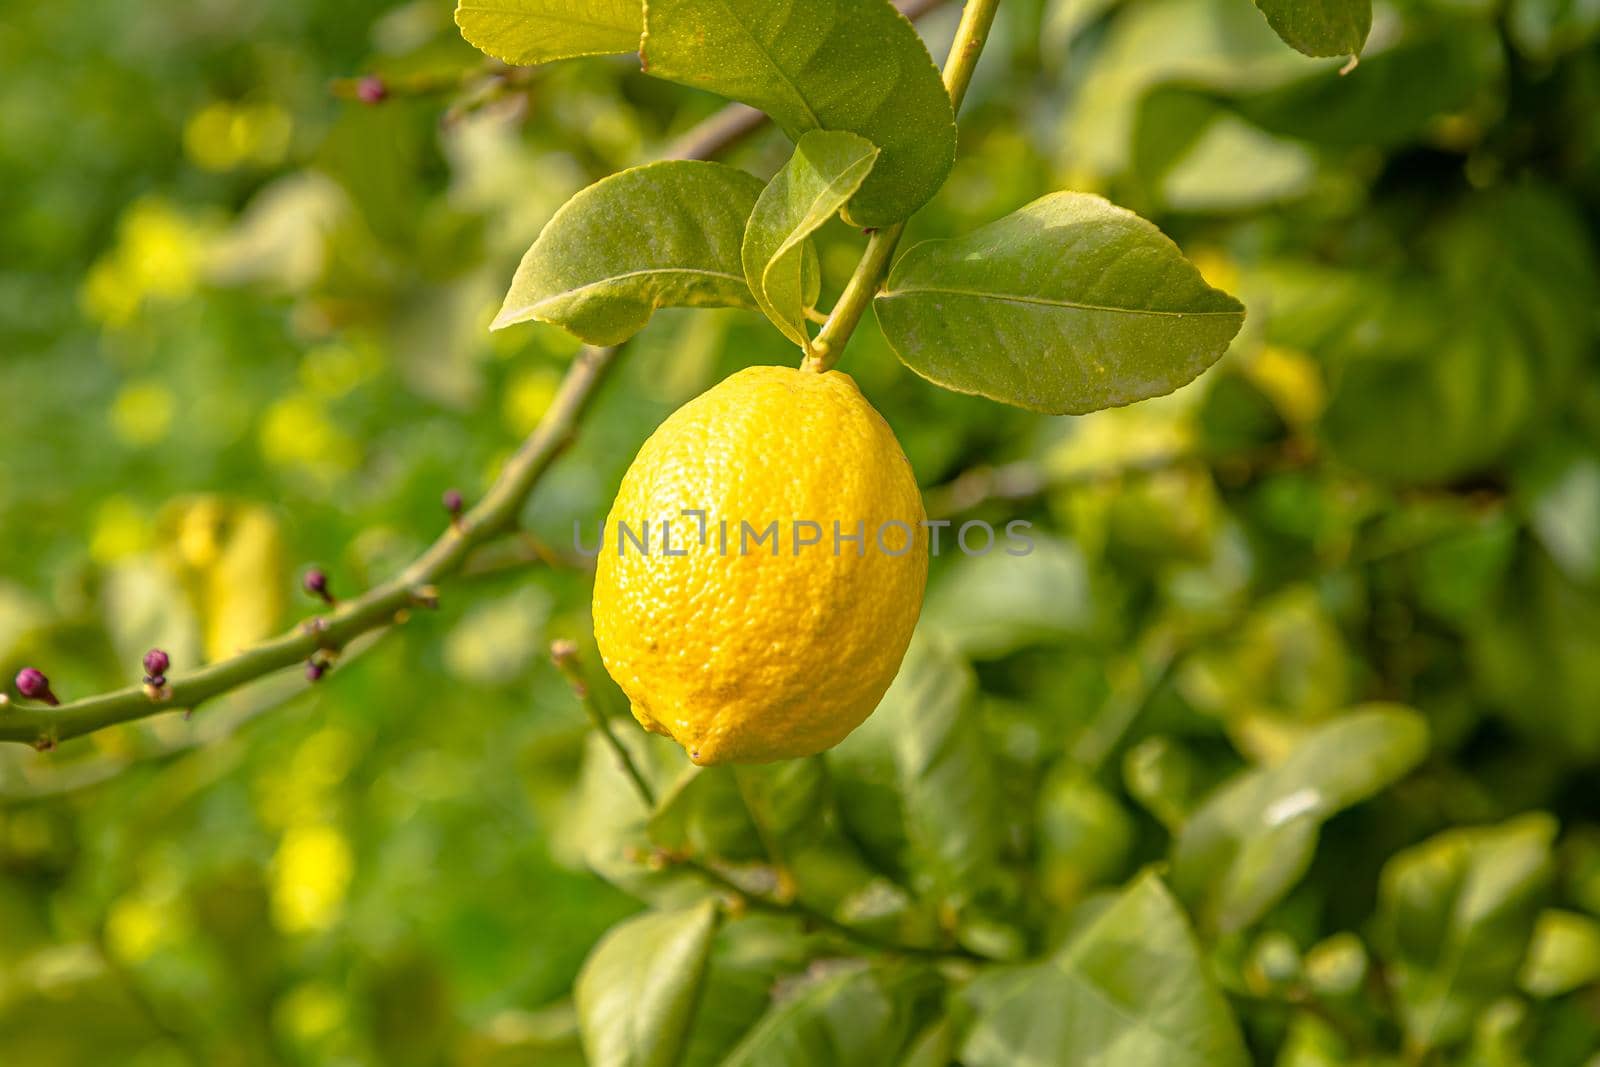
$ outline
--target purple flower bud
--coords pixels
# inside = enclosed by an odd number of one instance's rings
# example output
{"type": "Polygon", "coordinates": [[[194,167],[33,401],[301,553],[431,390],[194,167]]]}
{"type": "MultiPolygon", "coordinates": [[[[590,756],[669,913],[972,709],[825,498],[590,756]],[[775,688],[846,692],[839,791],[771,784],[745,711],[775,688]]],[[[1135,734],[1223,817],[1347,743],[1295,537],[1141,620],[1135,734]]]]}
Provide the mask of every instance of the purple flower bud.
{"type": "Polygon", "coordinates": [[[170,666],[170,659],[167,653],[159,649],[150,649],[143,658],[143,665],[147,676],[155,677],[165,675],[170,666]]]}
{"type": "Polygon", "coordinates": [[[306,572],[303,578],[303,587],[310,594],[332,604],[332,598],[329,592],[328,578],[323,570],[316,568],[312,568],[306,572]]]}
{"type": "Polygon", "coordinates": [[[305,673],[308,682],[315,683],[321,680],[327,669],[325,665],[314,660],[307,661],[305,673]]]}
{"type": "Polygon", "coordinates": [[[41,701],[53,706],[59,703],[52,691],[48,678],[36,668],[27,667],[20,670],[15,679],[16,688],[24,698],[41,701]]]}
{"type": "Polygon", "coordinates": [[[385,83],[379,76],[370,75],[361,78],[357,83],[356,96],[363,103],[369,105],[375,105],[384,101],[388,95],[388,90],[385,83]]]}
{"type": "Polygon", "coordinates": [[[464,499],[462,494],[459,490],[452,488],[443,493],[442,502],[445,509],[452,517],[458,517],[462,512],[464,505],[464,499]]]}

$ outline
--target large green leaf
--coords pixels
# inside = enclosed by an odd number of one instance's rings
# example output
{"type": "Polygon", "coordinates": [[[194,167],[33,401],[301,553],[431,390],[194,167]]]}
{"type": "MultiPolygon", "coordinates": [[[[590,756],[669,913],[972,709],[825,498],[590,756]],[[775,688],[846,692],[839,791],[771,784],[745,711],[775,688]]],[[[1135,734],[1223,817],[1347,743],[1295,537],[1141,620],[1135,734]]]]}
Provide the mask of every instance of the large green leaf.
{"type": "Polygon", "coordinates": [[[858,134],[880,148],[882,156],[845,211],[849,221],[862,227],[881,227],[903,219],[927,201],[942,184],[954,160],[955,130],[953,110],[937,69],[913,26],[886,0],[810,0],[806,3],[774,3],[769,0],[650,0],[641,55],[648,73],[742,101],[767,113],[794,141],[810,129],[843,130],[858,134]]]}
{"type": "Polygon", "coordinates": [[[1537,812],[1495,826],[1449,830],[1394,857],[1384,868],[1380,887],[1378,923],[1408,1045],[1418,1061],[1430,1050],[1458,1043],[1469,1035],[1476,1015],[1502,995],[1513,993],[1552,874],[1552,845],[1559,827],[1550,816],[1537,812]]]}
{"type": "Polygon", "coordinates": [[[824,1063],[835,1067],[874,1067],[893,1062],[928,1014],[941,983],[926,969],[903,964],[863,965],[848,963],[807,983],[771,1010],[724,1061],[724,1067],[809,1067],[824,1063]]]}
{"type": "Polygon", "coordinates": [[[1001,816],[994,762],[976,707],[976,681],[970,668],[943,640],[919,629],[893,684],[872,716],[828,755],[839,794],[839,814],[848,832],[900,876],[942,904],[965,902],[991,880],[999,852],[1001,816]]]}
{"type": "Polygon", "coordinates": [[[789,162],[784,166],[763,191],[747,223],[742,246],[742,260],[746,280],[758,305],[786,336],[809,352],[811,347],[804,311],[815,297],[806,295],[805,254],[809,246],[807,238],[844,207],[868,176],[880,152],[867,140],[846,131],[813,130],[802,135],[789,162]]]}
{"type": "Polygon", "coordinates": [[[785,977],[804,970],[816,948],[795,919],[779,916],[754,913],[721,924],[716,934],[706,975],[680,1067],[720,1067],[729,1053],[771,1007],[774,989],[785,977]]]}
{"type": "Polygon", "coordinates": [[[672,306],[754,306],[740,260],[744,226],[763,188],[758,179],[738,169],[712,162],[670,161],[630,169],[608,177],[578,193],[553,216],[520,263],[493,329],[532,320],[559,324],[592,345],[618,344],[643,328],[657,308],[672,306]]]}
{"type": "Polygon", "coordinates": [[[1427,722],[1413,711],[1393,706],[1373,706],[1351,712],[1310,732],[1282,762],[1244,772],[1218,790],[1185,825],[1174,846],[1173,875],[1175,889],[1191,905],[1203,927],[1224,932],[1236,931],[1256,921],[1299,881],[1311,862],[1322,823],[1334,814],[1382,790],[1410,770],[1427,754],[1427,722]]]}
{"type": "Polygon", "coordinates": [[[641,0],[523,0],[459,0],[454,19],[466,40],[490,56],[514,65],[533,65],[563,58],[632,52],[639,48],[643,25],[641,0]]]}
{"type": "Polygon", "coordinates": [[[1166,394],[1191,381],[1220,357],[1244,321],[1244,309],[1235,299],[1208,285],[1177,247],[1149,222],[1095,195],[1062,192],[1045,196],[1010,215],[957,239],[924,241],[903,254],[874,305],[885,335],[901,359],[920,375],[947,388],[1049,413],[1083,413],[1166,394]]]}
{"type": "Polygon", "coordinates": [[[1319,57],[1359,54],[1366,41],[1372,22],[1371,0],[1254,0],[1280,38],[1307,56],[1319,57]]]}
{"type": "Polygon", "coordinates": [[[1156,876],[1142,875],[1068,944],[1042,963],[980,975],[964,993],[976,1015],[959,1057],[969,1067],[1244,1067],[1250,1062],[1227,1000],[1216,986],[1180,908],[1156,876]]]}
{"type": "Polygon", "coordinates": [[[674,1067],[682,1056],[711,947],[716,919],[715,906],[709,901],[682,911],[648,913],[614,927],[591,953],[576,981],[574,992],[586,1056],[592,1067],[674,1067]]]}
{"type": "Polygon", "coordinates": [[[909,862],[919,886],[942,897],[968,897],[991,877],[999,855],[997,793],[994,765],[976,710],[976,681],[969,666],[942,643],[920,636],[913,643],[895,681],[874,714],[875,727],[891,736],[910,849],[909,862]]]}

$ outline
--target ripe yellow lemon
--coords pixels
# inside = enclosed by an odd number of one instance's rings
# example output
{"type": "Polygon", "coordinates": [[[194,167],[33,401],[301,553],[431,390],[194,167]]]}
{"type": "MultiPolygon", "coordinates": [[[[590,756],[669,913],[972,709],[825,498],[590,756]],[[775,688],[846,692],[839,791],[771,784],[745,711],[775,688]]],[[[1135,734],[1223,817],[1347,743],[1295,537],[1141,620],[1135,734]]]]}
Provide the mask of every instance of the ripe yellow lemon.
{"type": "Polygon", "coordinates": [[[920,611],[928,566],[926,516],[912,470],[890,428],[846,374],[764,366],[742,370],[674,412],[650,437],[625,475],[603,532],[593,603],[596,639],[606,668],[630,699],[635,717],[648,729],[675,739],[696,763],[759,762],[810,755],[835,745],[871,714],[898,670],[920,611]]]}

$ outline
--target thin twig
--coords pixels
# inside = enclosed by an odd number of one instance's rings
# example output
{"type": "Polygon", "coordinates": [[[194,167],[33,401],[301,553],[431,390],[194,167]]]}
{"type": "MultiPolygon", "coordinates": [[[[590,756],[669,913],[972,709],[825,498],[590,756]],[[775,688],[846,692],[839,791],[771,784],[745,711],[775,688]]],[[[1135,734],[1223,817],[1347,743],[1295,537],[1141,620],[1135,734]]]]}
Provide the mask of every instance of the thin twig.
{"type": "Polygon", "coordinates": [[[578,660],[578,647],[572,640],[558,640],[551,645],[552,659],[567,681],[574,694],[584,708],[596,730],[613,751],[622,770],[628,775],[646,807],[653,810],[657,803],[654,791],[620,740],[611,728],[609,717],[600,706],[578,660]]]}

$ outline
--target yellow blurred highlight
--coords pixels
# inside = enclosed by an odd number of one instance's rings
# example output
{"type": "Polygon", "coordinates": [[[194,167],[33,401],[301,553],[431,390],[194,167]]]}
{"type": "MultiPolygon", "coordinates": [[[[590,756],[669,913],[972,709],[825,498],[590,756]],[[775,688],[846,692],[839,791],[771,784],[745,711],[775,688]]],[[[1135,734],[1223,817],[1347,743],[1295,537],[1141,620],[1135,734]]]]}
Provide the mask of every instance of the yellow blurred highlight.
{"type": "Polygon", "coordinates": [[[274,861],[271,908],[274,924],[287,933],[307,933],[326,929],[339,918],[353,872],[353,858],[347,839],[334,828],[324,825],[302,825],[289,828],[283,838],[274,861]]]}
{"type": "Polygon", "coordinates": [[[149,519],[128,497],[118,495],[107,498],[99,506],[92,526],[89,547],[90,557],[98,564],[109,564],[141,553],[149,547],[151,540],[151,524],[149,519]]]}
{"type": "Polygon", "coordinates": [[[113,402],[110,415],[112,428],[119,438],[130,445],[143,446],[154,444],[166,436],[171,426],[176,407],[176,400],[171,390],[158,382],[144,381],[129,384],[120,391],[113,402]]]}
{"type": "Polygon", "coordinates": [[[184,131],[185,152],[201,168],[216,172],[225,172],[247,165],[270,167],[283,161],[290,145],[293,129],[292,119],[288,112],[274,104],[254,104],[216,101],[190,116],[184,131]]]}
{"type": "Polygon", "coordinates": [[[1237,263],[1221,249],[1208,246],[1195,249],[1188,257],[1199,272],[1207,284],[1229,293],[1238,293],[1240,281],[1240,272],[1237,263]]]}
{"type": "Polygon", "coordinates": [[[256,782],[257,809],[261,818],[267,826],[286,829],[292,826],[314,822],[324,817],[330,802],[330,793],[342,782],[358,756],[357,737],[348,730],[336,727],[325,727],[302,741],[286,765],[270,767],[256,782]]]}
{"type": "Polygon", "coordinates": [[[1320,368],[1312,356],[1300,351],[1273,345],[1265,345],[1244,364],[1244,373],[1273,403],[1285,420],[1292,425],[1302,426],[1314,423],[1322,413],[1327,403],[1326,388],[1320,368]]]}
{"type": "Polygon", "coordinates": [[[535,428],[553,401],[559,386],[560,376],[552,367],[535,367],[520,372],[512,379],[506,392],[503,407],[504,422],[509,430],[519,436],[527,435],[535,428]]]}
{"type": "Polygon", "coordinates": [[[264,459],[277,466],[300,468],[327,485],[355,467],[359,460],[359,450],[355,443],[336,425],[316,398],[306,393],[294,393],[279,400],[267,410],[260,432],[260,446],[264,459]]]}
{"type": "Polygon", "coordinates": [[[209,661],[224,658],[275,633],[287,606],[285,553],[279,525],[272,511],[264,506],[230,501],[222,497],[206,496],[169,504],[162,518],[166,561],[182,582],[203,625],[205,652],[209,661]]]}
{"type": "Polygon", "coordinates": [[[128,325],[148,299],[173,301],[191,294],[197,286],[208,238],[207,230],[180,214],[172,205],[156,197],[136,201],[124,213],[119,225],[118,242],[90,268],[79,295],[86,314],[113,329],[128,325]]]}
{"type": "Polygon", "coordinates": [[[382,357],[371,345],[354,346],[338,344],[330,344],[311,349],[302,357],[299,367],[299,378],[302,386],[309,394],[326,399],[334,399],[347,394],[376,375],[382,369],[382,357]]]}
{"type": "Polygon", "coordinates": [[[137,963],[149,957],[164,943],[171,940],[170,908],[140,897],[131,895],[119,898],[110,908],[106,922],[106,935],[109,948],[118,959],[128,963],[137,963]]]}
{"type": "Polygon", "coordinates": [[[294,1040],[303,1043],[314,1043],[338,1031],[347,1021],[347,1005],[345,995],[332,985],[318,982],[307,982],[294,987],[283,996],[276,1007],[276,1019],[278,1027],[294,1040]]]}

